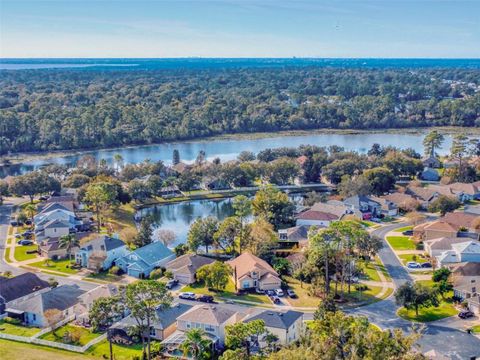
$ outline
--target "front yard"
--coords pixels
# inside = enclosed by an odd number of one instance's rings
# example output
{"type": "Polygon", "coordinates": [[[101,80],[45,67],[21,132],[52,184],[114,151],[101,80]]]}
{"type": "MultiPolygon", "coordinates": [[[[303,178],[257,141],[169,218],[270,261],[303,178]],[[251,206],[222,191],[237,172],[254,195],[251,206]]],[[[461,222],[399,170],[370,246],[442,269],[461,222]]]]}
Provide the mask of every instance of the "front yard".
{"type": "Polygon", "coordinates": [[[181,292],[190,292],[198,294],[202,294],[214,296],[216,298],[233,299],[231,300],[248,301],[258,303],[265,303],[270,304],[270,301],[266,295],[258,294],[254,294],[236,295],[235,288],[233,281],[230,279],[224,291],[217,292],[211,291],[202,283],[196,283],[186,286],[181,289],[181,292]]]}
{"type": "Polygon", "coordinates": [[[55,271],[64,273],[69,274],[76,274],[80,270],[71,268],[72,262],[71,260],[67,259],[63,259],[61,260],[47,260],[49,261],[44,260],[37,262],[29,264],[27,265],[34,267],[46,270],[55,271]]]}
{"type": "Polygon", "coordinates": [[[33,259],[37,257],[38,253],[36,252],[29,254],[26,252],[35,251],[38,249],[38,245],[32,244],[34,245],[28,245],[24,246],[20,245],[16,246],[14,252],[14,258],[18,261],[23,261],[33,259]]]}
{"type": "Polygon", "coordinates": [[[29,327],[7,323],[5,321],[1,320],[0,321],[0,333],[3,333],[13,335],[21,336],[30,337],[39,332],[41,329],[33,327],[29,327]]]}
{"type": "Polygon", "coordinates": [[[410,237],[406,236],[388,236],[386,239],[390,245],[394,250],[415,250],[416,248],[415,244],[411,239],[410,237]]]}
{"type": "Polygon", "coordinates": [[[86,345],[88,343],[92,340],[101,335],[101,333],[94,333],[90,330],[83,327],[70,324],[67,324],[53,331],[43,335],[39,338],[50,341],[63,343],[80,346],[86,345]]]}

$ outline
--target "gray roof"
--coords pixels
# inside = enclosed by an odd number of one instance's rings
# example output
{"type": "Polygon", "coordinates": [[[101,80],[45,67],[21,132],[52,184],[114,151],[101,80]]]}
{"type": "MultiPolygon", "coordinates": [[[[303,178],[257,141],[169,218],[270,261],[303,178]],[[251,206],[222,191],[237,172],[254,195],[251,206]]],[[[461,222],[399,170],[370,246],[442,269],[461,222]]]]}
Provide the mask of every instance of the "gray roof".
{"type": "Polygon", "coordinates": [[[288,329],[296,321],[303,316],[303,313],[296,311],[290,310],[286,312],[268,311],[264,311],[246,320],[246,322],[250,322],[256,320],[263,320],[266,327],[270,327],[282,329],[288,329]]]}
{"type": "Polygon", "coordinates": [[[58,228],[62,227],[65,228],[70,228],[70,224],[64,221],[57,219],[53,220],[52,220],[46,223],[44,227],[45,229],[50,228],[58,228]]]}
{"type": "Polygon", "coordinates": [[[215,262],[215,260],[207,257],[195,254],[185,254],[167,263],[165,267],[168,269],[176,270],[181,269],[188,266],[188,271],[193,273],[197,272],[195,271],[202,266],[215,262]]]}
{"type": "Polygon", "coordinates": [[[43,308],[44,311],[50,309],[57,309],[62,311],[71,307],[78,303],[79,299],[85,292],[77,285],[62,285],[42,294],[43,308]]]}
{"type": "Polygon", "coordinates": [[[356,196],[352,196],[344,200],[344,203],[356,207],[354,208],[359,208],[361,203],[363,202],[367,203],[371,203],[372,202],[380,206],[380,204],[376,201],[375,201],[370,198],[366,196],[360,195],[354,195],[356,196]]]}
{"type": "Polygon", "coordinates": [[[92,249],[100,250],[100,249],[103,244],[105,252],[106,251],[108,251],[125,246],[125,243],[121,240],[117,238],[104,235],[101,235],[92,240],[87,242],[80,247],[83,249],[94,250],[92,249]]]}
{"type": "MultiPolygon", "coordinates": [[[[173,305],[165,310],[161,307],[157,308],[156,312],[156,316],[151,325],[157,329],[166,329],[171,325],[176,322],[177,318],[192,308],[194,306],[181,303],[177,303],[173,305]]],[[[130,315],[123,319],[113,326],[115,328],[124,328],[137,325],[136,320],[130,315]]]]}
{"type": "Polygon", "coordinates": [[[198,305],[189,311],[185,313],[178,317],[178,320],[200,323],[216,326],[218,326],[224,323],[238,312],[222,306],[214,305],[198,305]]]}
{"type": "Polygon", "coordinates": [[[37,275],[28,272],[11,278],[4,278],[0,283],[0,296],[7,302],[17,299],[35,292],[49,287],[49,283],[41,279],[37,275]]]}

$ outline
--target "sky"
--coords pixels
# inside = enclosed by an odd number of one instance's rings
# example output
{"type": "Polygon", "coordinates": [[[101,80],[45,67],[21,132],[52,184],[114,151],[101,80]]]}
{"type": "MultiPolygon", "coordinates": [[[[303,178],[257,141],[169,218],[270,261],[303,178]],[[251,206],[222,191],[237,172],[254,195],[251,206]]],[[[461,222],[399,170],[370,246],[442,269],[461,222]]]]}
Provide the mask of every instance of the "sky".
{"type": "Polygon", "coordinates": [[[480,0],[398,0],[337,0],[295,0],[263,0],[173,1],[151,0],[64,0],[48,1],[0,0],[0,58],[12,58],[87,57],[92,58],[129,57],[163,58],[180,57],[309,57],[454,58],[480,58],[480,0]]]}

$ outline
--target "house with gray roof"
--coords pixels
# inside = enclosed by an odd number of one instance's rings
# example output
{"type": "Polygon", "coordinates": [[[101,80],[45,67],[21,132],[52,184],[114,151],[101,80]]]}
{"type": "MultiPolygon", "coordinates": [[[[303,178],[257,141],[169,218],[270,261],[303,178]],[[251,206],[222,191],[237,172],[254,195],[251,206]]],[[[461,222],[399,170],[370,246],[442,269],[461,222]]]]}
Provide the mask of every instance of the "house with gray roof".
{"type": "Polygon", "coordinates": [[[7,314],[12,315],[18,318],[21,318],[22,322],[29,326],[44,327],[48,326],[48,322],[45,316],[46,310],[54,310],[56,313],[56,321],[60,321],[69,316],[74,314],[74,306],[79,303],[81,296],[86,293],[76,284],[74,285],[62,285],[44,292],[37,292],[32,296],[16,302],[10,306],[5,310],[7,314]]]}
{"type": "MultiPolygon", "coordinates": [[[[264,321],[266,329],[268,332],[274,335],[279,339],[279,343],[283,345],[287,345],[300,339],[305,330],[303,322],[303,313],[301,312],[289,310],[285,312],[267,310],[247,318],[245,322],[250,322],[256,320],[260,320],[264,321]]],[[[265,341],[265,335],[259,337],[259,346],[263,348],[267,345],[265,341]]]]}
{"type": "Polygon", "coordinates": [[[382,212],[382,207],[380,203],[367,196],[359,195],[355,195],[344,200],[343,203],[348,207],[354,212],[356,216],[360,217],[362,220],[380,216],[382,212]]]}
{"type": "MultiPolygon", "coordinates": [[[[150,334],[151,338],[162,341],[167,338],[177,330],[177,318],[190,310],[194,306],[182,303],[174,303],[169,308],[159,307],[156,310],[156,315],[151,324],[150,334]]],[[[128,330],[137,325],[136,320],[130,315],[112,325],[111,332],[113,336],[118,336],[129,339],[128,330]]]]}
{"type": "Polygon", "coordinates": [[[116,260],[125,256],[130,252],[127,247],[126,244],[115,235],[113,237],[102,235],[91,240],[82,245],[75,254],[75,261],[82,266],[94,271],[107,270],[113,265],[116,260]]]}
{"type": "Polygon", "coordinates": [[[157,241],[137,249],[118,259],[115,263],[124,273],[137,278],[147,278],[155,268],[164,267],[167,263],[175,258],[175,254],[161,242],[157,241]]]}
{"type": "Polygon", "coordinates": [[[181,284],[190,284],[196,282],[196,273],[199,268],[205,265],[211,264],[215,261],[214,259],[196,254],[185,254],[167,263],[165,266],[166,269],[171,271],[174,279],[178,280],[181,284]]]}

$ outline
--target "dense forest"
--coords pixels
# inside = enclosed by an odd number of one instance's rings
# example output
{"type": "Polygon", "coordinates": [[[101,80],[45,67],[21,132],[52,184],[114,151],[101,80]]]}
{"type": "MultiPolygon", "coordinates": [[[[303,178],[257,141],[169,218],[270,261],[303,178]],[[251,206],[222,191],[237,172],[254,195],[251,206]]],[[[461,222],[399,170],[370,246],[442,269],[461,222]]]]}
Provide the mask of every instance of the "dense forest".
{"type": "Polygon", "coordinates": [[[220,134],[320,128],[345,129],[401,128],[425,126],[480,126],[480,70],[463,68],[362,69],[356,68],[311,67],[205,69],[103,70],[64,69],[1,71],[0,76],[0,153],[105,147],[133,144],[142,144],[181,139],[188,139],[220,134]]]}

